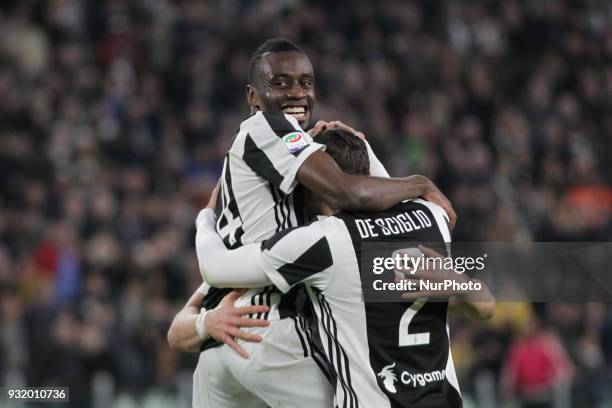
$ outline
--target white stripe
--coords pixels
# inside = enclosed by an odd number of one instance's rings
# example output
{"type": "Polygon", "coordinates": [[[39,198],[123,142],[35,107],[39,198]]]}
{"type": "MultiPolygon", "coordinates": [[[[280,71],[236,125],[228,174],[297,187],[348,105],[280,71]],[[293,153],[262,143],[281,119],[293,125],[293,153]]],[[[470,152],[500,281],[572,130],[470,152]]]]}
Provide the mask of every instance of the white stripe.
{"type": "Polygon", "coordinates": [[[446,378],[452,387],[456,389],[460,396],[461,396],[460,388],[456,374],[450,346],[450,335],[448,323],[447,322],[446,327],[449,345],[447,364],[445,369],[446,371],[446,378]]]}

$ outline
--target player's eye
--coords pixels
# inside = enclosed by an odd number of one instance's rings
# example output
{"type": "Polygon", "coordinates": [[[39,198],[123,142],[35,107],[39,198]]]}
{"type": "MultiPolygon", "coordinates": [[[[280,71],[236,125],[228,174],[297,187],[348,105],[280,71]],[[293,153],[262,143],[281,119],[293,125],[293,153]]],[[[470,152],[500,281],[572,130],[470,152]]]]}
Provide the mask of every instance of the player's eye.
{"type": "Polygon", "coordinates": [[[309,79],[304,79],[306,80],[302,80],[302,86],[306,88],[309,88],[313,86],[313,81],[309,79]]]}
{"type": "Polygon", "coordinates": [[[289,83],[287,80],[283,79],[279,79],[272,82],[272,85],[275,87],[282,88],[287,87],[289,83]]]}

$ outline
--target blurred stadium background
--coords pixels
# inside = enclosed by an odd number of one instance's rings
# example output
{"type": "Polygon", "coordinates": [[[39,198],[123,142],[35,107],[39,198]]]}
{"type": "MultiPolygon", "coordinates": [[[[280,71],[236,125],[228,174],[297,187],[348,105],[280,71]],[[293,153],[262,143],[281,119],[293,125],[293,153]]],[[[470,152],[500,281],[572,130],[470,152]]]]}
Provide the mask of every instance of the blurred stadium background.
{"type": "MultiPolygon", "coordinates": [[[[202,2],[171,0],[98,1],[58,0],[3,0],[0,11],[0,385],[69,385],[73,407],[190,406],[191,377],[197,356],[171,352],[164,338],[171,318],[201,281],[193,251],[194,218],[218,178],[223,153],[240,122],[248,115],[244,89],[250,55],[263,40],[276,35],[291,38],[304,49],[315,67],[318,96],[315,118],[342,121],[364,131],[392,175],[424,174],[432,178],[453,201],[460,218],[454,236],[457,241],[609,241],[612,235],[612,3],[606,0],[378,1],[333,2],[288,0],[202,2]]],[[[508,303],[499,305],[494,319],[484,324],[456,320],[451,327],[455,360],[467,407],[523,406],[592,407],[612,406],[612,307],[603,303],[547,304],[508,303]],[[554,404],[529,405],[523,396],[535,386],[553,397],[554,404]]]]}

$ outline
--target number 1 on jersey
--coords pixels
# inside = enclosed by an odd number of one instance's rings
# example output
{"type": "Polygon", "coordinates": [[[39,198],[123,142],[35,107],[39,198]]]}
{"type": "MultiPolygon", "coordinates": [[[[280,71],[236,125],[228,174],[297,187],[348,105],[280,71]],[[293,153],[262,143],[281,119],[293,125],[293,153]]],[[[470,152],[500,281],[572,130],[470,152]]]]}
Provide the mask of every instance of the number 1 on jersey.
{"type": "Polygon", "coordinates": [[[430,340],[430,332],[409,333],[409,326],[412,320],[420,309],[423,307],[426,301],[424,297],[417,300],[409,307],[405,311],[400,320],[399,329],[399,347],[403,347],[423,345],[429,344],[430,340]]]}

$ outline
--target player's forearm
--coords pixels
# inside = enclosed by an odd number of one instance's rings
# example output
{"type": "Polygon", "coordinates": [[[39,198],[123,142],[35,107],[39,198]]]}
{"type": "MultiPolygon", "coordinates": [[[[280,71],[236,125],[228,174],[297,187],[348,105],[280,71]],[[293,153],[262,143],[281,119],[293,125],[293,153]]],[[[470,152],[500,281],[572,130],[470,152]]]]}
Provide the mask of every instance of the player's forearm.
{"type": "Polygon", "coordinates": [[[404,200],[416,198],[427,194],[431,186],[431,182],[425,177],[418,175],[411,176],[403,178],[390,178],[359,176],[355,176],[347,175],[346,185],[349,186],[349,194],[357,198],[357,200],[340,200],[337,207],[343,210],[357,210],[373,212],[386,210],[404,200]]]}
{"type": "Polygon", "coordinates": [[[246,245],[234,250],[228,250],[216,232],[214,225],[214,215],[212,210],[203,210],[198,216],[197,222],[196,245],[196,252],[203,279],[210,285],[222,288],[254,288],[266,286],[272,283],[258,263],[257,259],[260,254],[259,244],[246,245]]]}
{"type": "Polygon", "coordinates": [[[436,187],[427,178],[417,175],[404,178],[387,178],[345,174],[331,157],[324,152],[317,152],[309,156],[299,169],[297,175],[298,181],[307,188],[319,196],[334,208],[349,211],[367,211],[371,212],[384,210],[404,200],[422,196],[432,191],[436,187]]]}
{"type": "Polygon", "coordinates": [[[173,350],[188,352],[198,352],[203,339],[199,335],[196,329],[196,320],[199,314],[197,308],[190,307],[182,310],[176,315],[171,325],[167,334],[167,339],[168,343],[173,350]]]}
{"type": "Polygon", "coordinates": [[[216,253],[212,255],[209,262],[205,264],[200,264],[201,271],[204,279],[212,286],[223,288],[255,288],[267,286],[272,283],[262,268],[258,265],[257,258],[260,253],[259,244],[252,244],[233,250],[227,250],[223,253],[216,253]]]}

